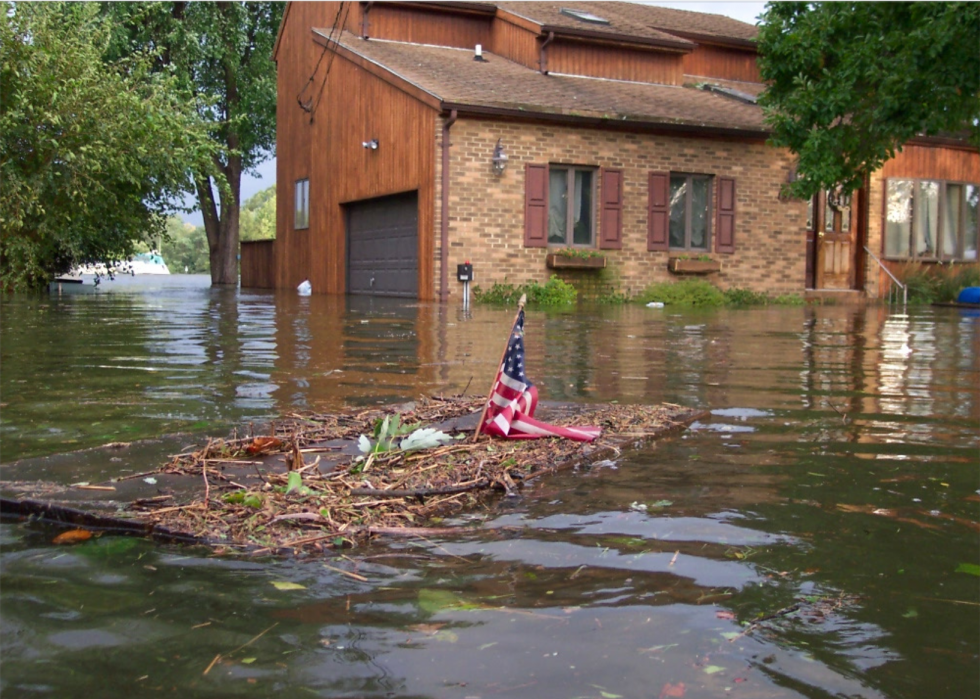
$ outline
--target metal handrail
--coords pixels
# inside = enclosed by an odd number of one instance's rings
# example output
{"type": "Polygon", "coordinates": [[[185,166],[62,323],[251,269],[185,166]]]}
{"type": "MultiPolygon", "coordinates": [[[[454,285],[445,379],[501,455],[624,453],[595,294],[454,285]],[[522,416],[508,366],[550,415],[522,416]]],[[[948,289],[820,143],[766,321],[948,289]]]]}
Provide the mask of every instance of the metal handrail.
{"type": "MultiPolygon", "coordinates": [[[[903,292],[903,307],[907,306],[907,286],[898,280],[896,276],[881,262],[867,246],[864,246],[864,250],[876,261],[881,269],[890,277],[894,284],[901,288],[903,292]]],[[[891,298],[891,289],[888,296],[891,298]]]]}

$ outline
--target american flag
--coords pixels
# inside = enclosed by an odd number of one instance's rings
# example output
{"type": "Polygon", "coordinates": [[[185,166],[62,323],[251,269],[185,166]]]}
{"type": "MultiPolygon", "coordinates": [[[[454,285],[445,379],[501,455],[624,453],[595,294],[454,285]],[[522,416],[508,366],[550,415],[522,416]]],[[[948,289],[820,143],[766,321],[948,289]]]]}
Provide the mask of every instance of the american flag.
{"type": "Polygon", "coordinates": [[[537,438],[551,436],[563,437],[581,441],[593,441],[602,431],[597,427],[562,427],[541,422],[533,418],[537,402],[537,390],[526,377],[524,369],[524,350],[523,331],[525,314],[522,307],[513,327],[506,351],[492,389],[481,432],[508,438],[537,438]]]}

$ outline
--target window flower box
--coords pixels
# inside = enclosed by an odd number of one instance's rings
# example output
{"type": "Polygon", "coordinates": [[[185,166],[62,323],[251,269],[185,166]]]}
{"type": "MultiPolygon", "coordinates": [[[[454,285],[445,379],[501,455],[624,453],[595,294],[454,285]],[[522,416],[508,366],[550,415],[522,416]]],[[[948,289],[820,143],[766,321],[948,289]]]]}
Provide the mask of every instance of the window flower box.
{"type": "Polygon", "coordinates": [[[705,259],[694,259],[679,257],[671,257],[668,261],[668,270],[672,273],[681,275],[685,274],[702,275],[719,272],[721,268],[721,262],[717,260],[705,259]]]}
{"type": "Polygon", "coordinates": [[[546,259],[547,267],[551,269],[601,269],[606,267],[606,259],[603,255],[574,254],[548,253],[546,259]]]}

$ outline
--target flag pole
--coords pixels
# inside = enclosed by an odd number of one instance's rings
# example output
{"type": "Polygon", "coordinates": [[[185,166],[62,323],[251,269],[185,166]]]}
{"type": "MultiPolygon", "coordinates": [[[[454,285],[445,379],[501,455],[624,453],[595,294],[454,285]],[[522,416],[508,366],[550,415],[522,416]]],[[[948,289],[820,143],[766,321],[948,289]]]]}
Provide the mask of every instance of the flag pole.
{"type": "MultiPolygon", "coordinates": [[[[474,442],[477,441],[481,434],[483,422],[499,376],[501,367],[508,348],[510,344],[511,335],[508,335],[505,345],[498,364],[498,371],[496,372],[494,380],[483,406],[483,409],[480,416],[473,439],[474,442]]],[[[512,323],[512,330],[518,319],[521,311],[524,307],[526,303],[526,294],[522,294],[518,302],[518,310],[512,323]]]]}

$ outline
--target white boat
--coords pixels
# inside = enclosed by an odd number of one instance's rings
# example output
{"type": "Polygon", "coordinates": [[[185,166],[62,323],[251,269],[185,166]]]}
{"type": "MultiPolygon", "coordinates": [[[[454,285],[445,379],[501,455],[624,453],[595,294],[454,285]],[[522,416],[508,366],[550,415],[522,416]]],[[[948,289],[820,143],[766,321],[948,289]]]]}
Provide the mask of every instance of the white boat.
{"type": "MultiPolygon", "coordinates": [[[[158,250],[147,253],[140,253],[129,259],[116,265],[113,270],[113,274],[120,275],[169,275],[170,271],[158,250]]],[[[105,263],[98,263],[80,267],[71,271],[74,276],[84,274],[105,276],[109,273],[105,263]]]]}
{"type": "Polygon", "coordinates": [[[154,251],[149,253],[141,253],[130,259],[128,264],[131,266],[133,275],[151,274],[158,274],[169,275],[170,272],[164,260],[158,251],[154,251]]]}

